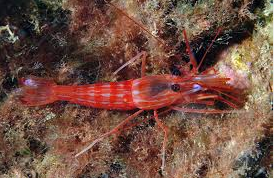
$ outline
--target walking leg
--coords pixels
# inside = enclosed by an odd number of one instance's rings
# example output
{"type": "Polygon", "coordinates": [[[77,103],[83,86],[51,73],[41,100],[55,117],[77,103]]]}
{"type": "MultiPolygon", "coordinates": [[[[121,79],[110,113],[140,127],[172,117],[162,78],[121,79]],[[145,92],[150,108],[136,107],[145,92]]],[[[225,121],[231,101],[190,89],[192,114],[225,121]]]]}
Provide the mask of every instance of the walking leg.
{"type": "Polygon", "coordinates": [[[94,141],[81,151],[74,156],[77,157],[81,155],[90,149],[97,143],[101,141],[105,138],[111,135],[116,133],[117,131],[118,133],[121,128],[122,130],[124,126],[129,122],[139,115],[139,114],[143,112],[143,110],[140,110],[136,112],[127,118],[114,128],[108,132],[105,133],[100,136],[96,139],[94,141]]]}

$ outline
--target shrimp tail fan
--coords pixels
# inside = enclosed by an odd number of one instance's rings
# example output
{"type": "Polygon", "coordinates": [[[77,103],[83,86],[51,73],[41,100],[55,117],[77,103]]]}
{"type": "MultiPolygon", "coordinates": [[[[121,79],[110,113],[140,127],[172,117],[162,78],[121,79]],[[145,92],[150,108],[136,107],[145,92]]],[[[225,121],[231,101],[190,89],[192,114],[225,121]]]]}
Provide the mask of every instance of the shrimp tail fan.
{"type": "Polygon", "coordinates": [[[28,77],[19,79],[19,84],[20,87],[19,92],[19,99],[23,105],[32,106],[38,106],[48,104],[53,102],[57,100],[57,98],[55,95],[54,89],[57,85],[51,80],[32,76],[28,76],[28,77]]]}

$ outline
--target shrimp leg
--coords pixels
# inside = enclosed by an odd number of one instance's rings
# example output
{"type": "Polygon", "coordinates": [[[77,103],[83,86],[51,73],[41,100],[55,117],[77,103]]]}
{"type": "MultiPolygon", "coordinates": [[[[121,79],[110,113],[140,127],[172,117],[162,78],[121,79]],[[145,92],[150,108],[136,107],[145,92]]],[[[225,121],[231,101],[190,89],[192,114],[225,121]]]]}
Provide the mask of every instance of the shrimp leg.
{"type": "MultiPolygon", "coordinates": [[[[142,123],[144,123],[153,118],[154,118],[154,115],[151,119],[151,117],[148,117],[141,121],[134,123],[123,128],[123,131],[131,128],[141,124],[142,123]]],[[[169,108],[159,113],[158,112],[158,116],[160,116],[172,110],[173,109],[169,108]]]]}
{"type": "Polygon", "coordinates": [[[113,75],[115,75],[124,68],[129,65],[136,61],[137,59],[141,58],[142,55],[142,67],[141,74],[143,77],[145,70],[145,59],[147,55],[148,54],[144,51],[143,51],[141,52],[140,52],[135,56],[128,61],[120,67],[114,72],[113,71],[113,75]]]}
{"type": "Polygon", "coordinates": [[[116,133],[117,131],[118,133],[121,128],[122,130],[125,125],[126,124],[132,120],[136,117],[141,113],[144,111],[142,110],[140,110],[136,112],[128,117],[118,125],[114,128],[108,132],[107,132],[100,136],[96,139],[94,141],[81,151],[75,155],[76,158],[84,153],[90,149],[97,143],[101,141],[105,138],[111,135],[116,133]]]}
{"type": "Polygon", "coordinates": [[[146,62],[147,54],[144,50],[142,53],[143,53],[142,59],[141,72],[141,77],[144,77],[145,75],[146,62]]]}
{"type": "Polygon", "coordinates": [[[188,108],[184,108],[173,106],[174,107],[169,107],[173,110],[182,112],[193,113],[209,114],[221,114],[228,113],[232,113],[232,111],[224,110],[220,110],[214,109],[210,110],[206,109],[198,109],[188,108]]]}
{"type": "Polygon", "coordinates": [[[164,133],[164,139],[162,147],[162,160],[161,171],[163,171],[165,166],[165,149],[167,144],[168,136],[168,128],[159,120],[157,110],[154,110],[154,117],[156,122],[163,131],[164,133]]]}

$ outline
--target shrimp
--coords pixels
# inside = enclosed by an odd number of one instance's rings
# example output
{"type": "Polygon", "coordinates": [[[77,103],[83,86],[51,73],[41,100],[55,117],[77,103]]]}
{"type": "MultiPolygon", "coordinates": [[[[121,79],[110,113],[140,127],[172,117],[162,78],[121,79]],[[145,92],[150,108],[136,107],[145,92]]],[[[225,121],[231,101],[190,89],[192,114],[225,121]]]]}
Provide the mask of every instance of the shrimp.
{"type": "MultiPolygon", "coordinates": [[[[205,57],[208,50],[207,50],[198,66],[191,49],[185,31],[183,32],[190,60],[190,63],[193,67],[189,74],[182,76],[168,75],[170,74],[147,76],[145,74],[145,62],[146,54],[142,53],[138,56],[142,57],[141,78],[127,80],[118,82],[100,83],[77,86],[69,86],[57,85],[51,80],[31,76],[20,79],[21,91],[20,99],[23,104],[29,106],[37,106],[49,104],[60,100],[96,108],[122,110],[130,110],[139,109],[136,112],[127,118],[117,126],[108,132],[101,135],[81,151],[74,156],[77,157],[83,154],[91,148],[97,143],[107,137],[118,132],[145,110],[153,110],[155,120],[158,125],[164,132],[164,137],[161,154],[162,158],[161,170],[163,170],[165,165],[165,150],[167,143],[168,133],[168,129],[159,119],[158,114],[158,110],[162,108],[166,108],[166,112],[172,110],[184,112],[205,113],[220,113],[231,112],[226,110],[210,109],[195,109],[183,107],[191,103],[202,104],[210,106],[214,106],[215,101],[220,101],[232,108],[237,108],[241,102],[234,94],[238,94],[234,88],[227,82],[231,79],[222,77],[217,74],[211,74],[208,70],[198,75],[198,70],[205,57]]],[[[211,47],[221,29],[219,29],[209,48],[211,47]]]]}

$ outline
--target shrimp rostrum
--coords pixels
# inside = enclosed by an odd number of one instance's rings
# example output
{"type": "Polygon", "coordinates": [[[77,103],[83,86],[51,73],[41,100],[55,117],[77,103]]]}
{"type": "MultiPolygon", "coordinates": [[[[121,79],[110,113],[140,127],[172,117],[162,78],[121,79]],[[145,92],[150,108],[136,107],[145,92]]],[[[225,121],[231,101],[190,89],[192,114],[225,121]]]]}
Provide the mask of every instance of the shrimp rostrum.
{"type": "MultiPolygon", "coordinates": [[[[188,108],[187,104],[202,104],[208,106],[214,106],[216,101],[222,102],[232,108],[237,108],[241,102],[236,96],[237,92],[229,83],[229,78],[220,77],[218,74],[207,71],[198,74],[198,70],[207,52],[204,55],[198,66],[192,53],[186,36],[186,32],[184,31],[185,40],[190,60],[190,64],[193,66],[190,72],[186,76],[164,75],[145,76],[144,68],[146,53],[143,52],[138,55],[142,58],[142,63],[141,78],[128,80],[119,82],[99,83],[87,85],[75,86],[68,86],[58,85],[50,80],[33,77],[28,77],[20,79],[21,87],[20,101],[24,104],[30,106],[36,106],[48,104],[59,100],[63,100],[82,105],[106,109],[129,110],[139,109],[110,131],[99,136],[81,151],[75,155],[77,157],[83,154],[91,148],[97,143],[107,137],[118,132],[127,126],[129,122],[139,115],[145,110],[154,110],[154,118],[159,127],[164,131],[164,139],[162,149],[162,164],[161,168],[163,169],[165,165],[165,150],[167,142],[168,132],[168,128],[158,119],[158,110],[162,108],[166,108],[163,112],[174,110],[183,112],[206,113],[221,113],[230,112],[230,110],[208,109],[208,107],[201,109],[188,108]]],[[[212,41],[211,46],[216,38],[220,31],[219,29],[218,32],[212,41]]]]}

